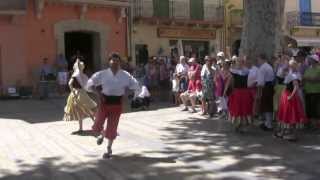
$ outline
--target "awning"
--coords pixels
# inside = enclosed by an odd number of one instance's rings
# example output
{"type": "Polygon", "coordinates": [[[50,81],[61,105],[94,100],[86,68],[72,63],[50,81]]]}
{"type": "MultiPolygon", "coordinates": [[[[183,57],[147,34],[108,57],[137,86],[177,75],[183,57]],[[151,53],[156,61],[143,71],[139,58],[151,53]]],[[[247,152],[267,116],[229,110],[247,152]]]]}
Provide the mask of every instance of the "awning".
{"type": "Polygon", "coordinates": [[[297,41],[298,47],[320,47],[320,38],[304,37],[291,37],[297,41]]]}
{"type": "Polygon", "coordinates": [[[19,15],[24,14],[26,13],[27,5],[27,0],[0,0],[0,15],[19,15]]]}

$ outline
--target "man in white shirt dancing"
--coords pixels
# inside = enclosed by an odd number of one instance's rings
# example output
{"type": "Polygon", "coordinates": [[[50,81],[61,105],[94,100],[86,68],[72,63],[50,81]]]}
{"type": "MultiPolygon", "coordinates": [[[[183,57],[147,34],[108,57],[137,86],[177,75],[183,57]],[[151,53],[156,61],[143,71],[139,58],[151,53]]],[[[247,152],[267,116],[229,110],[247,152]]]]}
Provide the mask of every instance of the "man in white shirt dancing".
{"type": "Polygon", "coordinates": [[[113,142],[117,135],[117,129],[120,116],[122,112],[122,100],[126,89],[128,88],[132,90],[139,88],[137,80],[127,72],[120,68],[121,60],[119,54],[113,53],[109,58],[109,67],[105,70],[100,71],[94,74],[89,80],[87,86],[89,90],[94,90],[99,94],[100,98],[100,103],[95,122],[92,128],[95,132],[101,133],[97,140],[98,145],[102,144],[104,138],[108,139],[107,153],[103,154],[103,158],[110,158],[112,154],[112,146],[113,142]],[[103,132],[103,128],[106,120],[107,120],[107,125],[105,130],[103,132]]]}

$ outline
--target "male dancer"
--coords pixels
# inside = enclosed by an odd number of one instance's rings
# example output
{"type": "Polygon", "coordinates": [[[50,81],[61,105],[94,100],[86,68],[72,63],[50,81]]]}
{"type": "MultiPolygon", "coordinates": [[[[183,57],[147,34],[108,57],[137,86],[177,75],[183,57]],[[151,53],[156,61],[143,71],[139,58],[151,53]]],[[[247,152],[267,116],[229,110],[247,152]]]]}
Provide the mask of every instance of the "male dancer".
{"type": "Polygon", "coordinates": [[[100,103],[98,111],[96,116],[96,120],[92,128],[96,132],[101,133],[97,140],[98,145],[102,144],[104,137],[108,139],[107,153],[103,154],[103,158],[111,158],[112,152],[112,146],[113,142],[117,135],[117,129],[120,116],[122,112],[122,100],[126,89],[128,88],[132,90],[139,88],[137,80],[127,72],[121,69],[120,65],[121,59],[119,55],[113,52],[109,58],[109,68],[98,72],[93,75],[89,80],[87,85],[89,90],[94,90],[99,94],[100,98],[100,103]],[[107,125],[105,130],[103,131],[104,124],[107,119],[107,125]]]}

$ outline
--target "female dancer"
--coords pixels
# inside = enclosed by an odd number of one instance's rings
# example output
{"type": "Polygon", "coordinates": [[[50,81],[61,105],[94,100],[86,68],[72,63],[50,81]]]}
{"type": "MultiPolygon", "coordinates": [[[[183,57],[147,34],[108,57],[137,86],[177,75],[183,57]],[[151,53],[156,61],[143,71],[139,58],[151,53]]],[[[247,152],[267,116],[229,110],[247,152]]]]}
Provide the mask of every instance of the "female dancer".
{"type": "Polygon", "coordinates": [[[302,127],[303,124],[307,122],[307,120],[299,93],[299,84],[301,81],[301,76],[297,69],[298,65],[296,61],[290,60],[289,64],[292,71],[285,77],[286,90],[285,88],[282,93],[279,105],[278,114],[277,113],[278,121],[278,128],[274,135],[279,138],[282,138],[289,141],[296,141],[297,139],[296,133],[296,129],[302,127]]]}
{"type": "Polygon", "coordinates": [[[232,85],[233,87],[232,92],[229,98],[228,104],[230,117],[232,122],[235,126],[235,130],[241,132],[243,132],[243,128],[244,126],[252,123],[253,108],[253,104],[254,100],[252,95],[252,91],[247,87],[248,81],[249,69],[246,67],[243,59],[238,59],[235,64],[234,68],[231,69],[232,79],[232,85]]]}
{"type": "Polygon", "coordinates": [[[89,117],[93,120],[94,120],[94,115],[97,104],[89,97],[85,89],[86,84],[88,80],[88,79],[87,75],[83,72],[85,67],[84,63],[77,59],[73,67],[74,71],[69,82],[69,86],[71,91],[69,97],[68,95],[67,103],[65,107],[64,121],[68,121],[77,120],[79,123],[79,130],[72,133],[73,134],[82,134],[83,132],[83,119],[89,117]]]}

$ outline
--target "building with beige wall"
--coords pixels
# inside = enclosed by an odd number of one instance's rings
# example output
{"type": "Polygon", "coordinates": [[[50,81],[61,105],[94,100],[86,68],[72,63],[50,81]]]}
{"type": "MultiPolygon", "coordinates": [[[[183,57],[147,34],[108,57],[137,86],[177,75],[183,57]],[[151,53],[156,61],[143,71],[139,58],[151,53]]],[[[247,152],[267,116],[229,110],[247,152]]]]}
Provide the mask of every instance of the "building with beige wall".
{"type": "Polygon", "coordinates": [[[296,42],[296,46],[304,48],[309,49],[313,47],[320,47],[320,4],[318,0],[293,0],[291,1],[286,1],[286,8],[285,25],[286,35],[296,42]]]}
{"type": "Polygon", "coordinates": [[[133,0],[133,15],[132,38],[132,52],[133,58],[137,63],[141,63],[141,50],[143,47],[147,47],[149,57],[150,56],[165,56],[178,55],[195,56],[201,58],[208,54],[214,53],[223,48],[221,43],[223,36],[223,7],[222,0],[133,0]]]}
{"type": "MultiPolygon", "coordinates": [[[[319,0],[286,0],[285,9],[284,24],[283,29],[290,42],[294,42],[297,46],[302,47],[320,47],[320,4],[319,0]]],[[[241,11],[243,11],[243,0],[230,0],[228,5],[226,5],[226,41],[225,45],[231,47],[233,55],[236,51],[234,50],[240,47],[240,43],[242,28],[242,20],[241,11]],[[232,7],[229,10],[228,6],[232,7]]]]}

